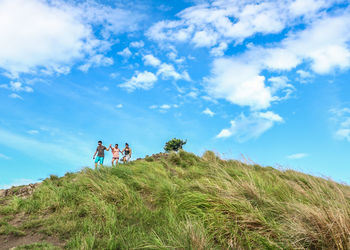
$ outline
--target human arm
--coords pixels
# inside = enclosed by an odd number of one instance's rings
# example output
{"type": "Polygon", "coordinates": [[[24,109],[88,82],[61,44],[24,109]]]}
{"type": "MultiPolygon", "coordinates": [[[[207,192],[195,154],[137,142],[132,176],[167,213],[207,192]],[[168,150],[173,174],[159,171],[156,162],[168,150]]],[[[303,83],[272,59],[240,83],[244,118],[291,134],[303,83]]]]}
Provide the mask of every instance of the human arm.
{"type": "Polygon", "coordinates": [[[94,160],[96,155],[98,151],[97,148],[93,156],[93,158],[94,160]]]}
{"type": "Polygon", "coordinates": [[[107,150],[108,152],[111,147],[111,143],[108,148],[106,146],[105,148],[106,152],[107,150]]]}

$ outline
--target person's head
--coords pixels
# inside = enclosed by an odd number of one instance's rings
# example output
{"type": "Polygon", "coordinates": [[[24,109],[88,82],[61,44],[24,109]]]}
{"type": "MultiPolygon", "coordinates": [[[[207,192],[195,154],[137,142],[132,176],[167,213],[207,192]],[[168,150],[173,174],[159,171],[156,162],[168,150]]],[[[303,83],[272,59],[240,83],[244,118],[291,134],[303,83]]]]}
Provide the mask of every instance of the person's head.
{"type": "Polygon", "coordinates": [[[129,145],[128,142],[127,144],[126,142],[125,145],[128,149],[129,145]]]}
{"type": "Polygon", "coordinates": [[[115,144],[115,148],[118,148],[118,144],[115,144]]]}
{"type": "Polygon", "coordinates": [[[98,141],[98,145],[102,145],[102,141],[98,141]]]}

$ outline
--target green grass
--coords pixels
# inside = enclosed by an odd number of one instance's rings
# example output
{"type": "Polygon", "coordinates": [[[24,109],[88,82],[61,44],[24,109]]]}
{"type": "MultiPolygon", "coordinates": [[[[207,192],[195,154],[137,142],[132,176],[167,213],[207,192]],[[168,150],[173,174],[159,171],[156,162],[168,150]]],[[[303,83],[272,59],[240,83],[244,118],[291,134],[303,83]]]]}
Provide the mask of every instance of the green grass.
{"type": "Polygon", "coordinates": [[[238,161],[228,161],[222,160],[209,151],[201,157],[182,151],[177,154],[172,152],[167,159],[155,160],[151,157],[115,167],[102,167],[96,170],[87,168],[77,173],[68,173],[62,178],[53,176],[43,181],[30,198],[23,199],[14,197],[0,208],[0,216],[11,216],[24,212],[28,219],[22,228],[56,236],[65,241],[67,249],[350,249],[350,187],[327,180],[300,173],[292,170],[280,171],[273,168],[244,164],[238,161]]]}
{"type": "Polygon", "coordinates": [[[53,244],[45,243],[34,243],[32,244],[28,244],[20,246],[15,248],[15,250],[41,250],[39,249],[46,250],[59,250],[59,248],[52,245],[53,244]]]}

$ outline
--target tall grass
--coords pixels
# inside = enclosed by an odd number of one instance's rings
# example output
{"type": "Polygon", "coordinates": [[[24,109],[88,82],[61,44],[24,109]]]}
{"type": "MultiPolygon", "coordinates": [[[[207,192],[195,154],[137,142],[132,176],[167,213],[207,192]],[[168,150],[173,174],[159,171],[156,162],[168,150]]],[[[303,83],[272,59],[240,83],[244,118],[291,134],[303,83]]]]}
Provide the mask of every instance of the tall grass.
{"type": "Polygon", "coordinates": [[[208,151],[201,157],[182,151],[178,153],[172,153],[165,159],[155,160],[150,157],[146,159],[115,167],[102,167],[96,170],[87,168],[78,173],[69,173],[60,179],[54,176],[45,180],[30,198],[24,199],[14,197],[0,209],[0,215],[13,215],[24,212],[28,218],[26,224],[21,227],[59,237],[66,242],[66,248],[71,249],[350,249],[350,187],[327,180],[300,173],[292,170],[280,171],[270,167],[261,167],[257,165],[247,165],[237,161],[223,161],[212,152],[208,151]]]}

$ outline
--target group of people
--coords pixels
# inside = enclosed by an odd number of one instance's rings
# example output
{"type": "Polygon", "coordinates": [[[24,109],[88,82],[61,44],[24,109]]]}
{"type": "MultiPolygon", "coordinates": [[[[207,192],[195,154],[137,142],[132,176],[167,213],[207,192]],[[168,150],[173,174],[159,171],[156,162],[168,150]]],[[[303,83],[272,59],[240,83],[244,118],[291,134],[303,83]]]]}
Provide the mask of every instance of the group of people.
{"type": "Polygon", "coordinates": [[[115,146],[113,148],[111,143],[108,148],[102,145],[102,141],[98,141],[98,145],[94,154],[93,158],[95,161],[95,166],[96,168],[99,162],[102,166],[104,161],[104,156],[105,150],[108,151],[111,149],[113,155],[112,160],[112,166],[114,166],[114,161],[117,165],[118,164],[119,158],[119,154],[124,154],[122,161],[125,163],[129,161],[131,157],[132,153],[131,148],[130,148],[128,143],[125,143],[125,148],[122,150],[119,149],[118,144],[115,144],[115,146]],[[96,156],[97,153],[97,158],[96,156]]]}

